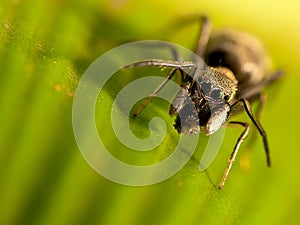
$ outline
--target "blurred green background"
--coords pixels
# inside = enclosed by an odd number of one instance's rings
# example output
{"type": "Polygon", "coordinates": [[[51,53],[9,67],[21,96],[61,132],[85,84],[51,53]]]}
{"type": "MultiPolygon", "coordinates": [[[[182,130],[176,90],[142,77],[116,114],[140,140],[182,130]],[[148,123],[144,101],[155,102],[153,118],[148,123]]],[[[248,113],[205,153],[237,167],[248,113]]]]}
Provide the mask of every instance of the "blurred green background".
{"type": "MultiPolygon", "coordinates": [[[[188,0],[162,1],[115,0],[110,1],[98,0],[1,0],[0,5],[0,156],[0,225],[36,224],[51,225],[99,224],[104,225],[131,224],[295,224],[299,222],[300,195],[298,131],[300,126],[298,93],[300,80],[300,66],[299,62],[300,36],[299,22],[300,2],[296,0],[236,1],[231,0],[217,1],[188,0]],[[88,66],[100,55],[121,43],[131,40],[160,39],[173,41],[191,49],[197,36],[197,23],[184,27],[181,18],[202,14],[208,15],[211,19],[215,29],[219,27],[233,27],[252,33],[261,39],[270,53],[274,63],[274,68],[284,68],[286,77],[268,90],[268,100],[264,110],[263,123],[269,135],[273,165],[271,169],[266,169],[264,152],[259,139],[253,144],[243,146],[223,191],[216,188],[240,129],[231,129],[226,134],[226,139],[218,156],[207,172],[199,172],[195,161],[190,161],[183,170],[165,182],[145,187],[128,187],[113,183],[101,177],[89,167],[77,148],[72,129],[72,102],[77,83],[88,66]]],[[[119,145],[108,132],[105,142],[117,154],[119,145]]],[[[167,116],[168,104],[162,103],[164,107],[153,107],[149,110],[163,111],[172,128],[172,120],[167,116]]],[[[111,95],[104,94],[103,102],[108,105],[112,103],[111,95]]],[[[170,136],[161,150],[173,145],[170,136]]],[[[98,119],[105,122],[108,114],[101,112],[98,119]]],[[[139,119],[141,127],[145,121],[139,119]]],[[[240,119],[247,119],[243,114],[240,119]]]]}

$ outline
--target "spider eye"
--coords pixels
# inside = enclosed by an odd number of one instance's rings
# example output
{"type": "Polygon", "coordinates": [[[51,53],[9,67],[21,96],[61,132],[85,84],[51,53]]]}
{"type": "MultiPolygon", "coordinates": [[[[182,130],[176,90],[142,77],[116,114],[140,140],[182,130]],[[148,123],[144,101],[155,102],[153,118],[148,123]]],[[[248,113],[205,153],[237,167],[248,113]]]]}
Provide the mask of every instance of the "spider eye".
{"type": "Polygon", "coordinates": [[[201,88],[204,93],[207,93],[211,91],[211,83],[209,82],[205,82],[201,83],[201,88]]]}
{"type": "Polygon", "coordinates": [[[211,97],[216,100],[218,100],[222,98],[223,96],[223,94],[221,90],[219,89],[214,89],[211,93],[211,97]]]}
{"type": "Polygon", "coordinates": [[[228,101],[230,97],[229,95],[225,95],[224,98],[225,101],[228,101]]]}

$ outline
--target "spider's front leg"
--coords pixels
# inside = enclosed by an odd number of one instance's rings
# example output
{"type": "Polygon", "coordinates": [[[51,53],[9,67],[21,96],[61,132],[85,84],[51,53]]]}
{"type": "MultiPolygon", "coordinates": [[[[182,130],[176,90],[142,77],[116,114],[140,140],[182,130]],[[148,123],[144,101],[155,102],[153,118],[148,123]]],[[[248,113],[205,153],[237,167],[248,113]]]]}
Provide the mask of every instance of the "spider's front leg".
{"type": "Polygon", "coordinates": [[[182,82],[185,78],[185,72],[183,71],[195,71],[195,64],[191,62],[185,62],[183,63],[159,60],[150,60],[146,61],[142,61],[134,63],[124,67],[125,68],[143,67],[146,66],[154,66],[166,68],[171,68],[170,72],[168,74],[165,79],[153,92],[139,107],[134,113],[134,116],[138,116],[144,109],[152,100],[158,93],[177,72],[179,72],[181,77],[180,78],[180,82],[182,82]]]}
{"type": "Polygon", "coordinates": [[[156,88],[150,96],[148,96],[148,97],[139,107],[134,113],[134,117],[138,116],[144,109],[152,100],[157,94],[167,83],[174,75],[178,69],[174,68],[173,68],[167,76],[165,80],[156,88]]]}

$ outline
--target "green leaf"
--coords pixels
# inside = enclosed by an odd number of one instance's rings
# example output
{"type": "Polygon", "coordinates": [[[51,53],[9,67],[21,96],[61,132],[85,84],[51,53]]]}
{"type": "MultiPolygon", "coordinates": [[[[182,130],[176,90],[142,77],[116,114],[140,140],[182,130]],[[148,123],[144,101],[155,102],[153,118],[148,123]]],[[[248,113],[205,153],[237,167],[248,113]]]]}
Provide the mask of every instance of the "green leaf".
{"type": "MultiPolygon", "coordinates": [[[[120,0],[106,1],[89,0],[61,1],[11,1],[5,0],[0,3],[0,66],[1,70],[0,95],[0,224],[10,225],[15,224],[71,225],[78,224],[179,224],[294,224],[298,222],[299,194],[298,131],[299,123],[297,90],[299,82],[299,31],[298,27],[299,3],[295,1],[264,1],[238,2],[233,0],[216,2],[195,0],[185,1],[124,1],[120,0]],[[274,62],[274,68],[285,69],[285,77],[266,91],[267,97],[262,123],[267,131],[270,141],[273,166],[270,170],[266,167],[264,151],[259,135],[255,135],[243,144],[223,191],[216,188],[241,129],[227,128],[221,150],[209,168],[202,173],[198,168],[208,138],[202,135],[192,159],[174,176],[160,183],[148,186],[134,187],[117,184],[102,177],[91,168],[80,153],[74,137],[72,125],[72,104],[75,91],[82,74],[97,57],[120,44],[133,40],[155,39],[172,41],[192,49],[197,38],[199,27],[197,23],[188,24],[188,18],[195,18],[203,12],[211,18],[214,30],[220,27],[233,27],[252,33],[260,38],[266,46],[274,62]]],[[[166,71],[142,69],[124,71],[112,78],[98,97],[95,117],[99,135],[113,156],[129,164],[144,165],[158,162],[170,155],[180,137],[173,127],[174,119],[168,115],[169,104],[156,98],[139,117],[130,119],[132,132],[142,139],[150,136],[149,121],[157,115],[164,119],[167,126],[167,133],[161,145],[151,152],[137,153],[124,146],[115,136],[110,119],[111,107],[115,97],[123,86],[137,78],[153,73],[158,76],[165,76],[166,71]]],[[[242,114],[237,119],[248,121],[247,117],[242,114]]]]}

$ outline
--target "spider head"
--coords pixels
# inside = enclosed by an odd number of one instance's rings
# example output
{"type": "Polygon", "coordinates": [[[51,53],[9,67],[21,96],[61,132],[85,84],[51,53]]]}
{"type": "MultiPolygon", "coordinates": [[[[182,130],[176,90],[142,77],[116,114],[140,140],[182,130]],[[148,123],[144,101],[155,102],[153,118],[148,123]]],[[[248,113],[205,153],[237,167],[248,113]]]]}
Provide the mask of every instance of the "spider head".
{"type": "Polygon", "coordinates": [[[230,106],[229,102],[234,99],[237,88],[237,82],[233,74],[228,69],[207,67],[195,75],[193,79],[189,80],[182,85],[182,89],[179,91],[174,99],[170,108],[170,115],[177,115],[174,126],[178,133],[191,134],[199,133],[202,127],[205,134],[210,135],[217,131],[222,126],[226,123],[230,110],[230,106]]]}

